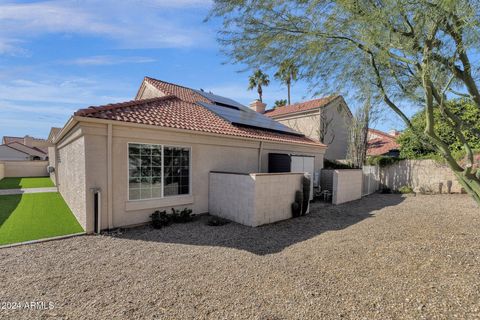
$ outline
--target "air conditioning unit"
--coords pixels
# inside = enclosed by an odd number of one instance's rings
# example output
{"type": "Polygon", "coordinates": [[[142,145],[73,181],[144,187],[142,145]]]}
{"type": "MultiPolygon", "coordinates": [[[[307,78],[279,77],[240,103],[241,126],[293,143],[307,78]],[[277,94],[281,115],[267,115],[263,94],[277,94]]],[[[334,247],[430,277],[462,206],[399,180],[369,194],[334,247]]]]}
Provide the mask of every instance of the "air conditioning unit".
{"type": "Polygon", "coordinates": [[[55,172],[55,168],[52,166],[47,166],[47,171],[48,173],[52,173],[55,172]]]}

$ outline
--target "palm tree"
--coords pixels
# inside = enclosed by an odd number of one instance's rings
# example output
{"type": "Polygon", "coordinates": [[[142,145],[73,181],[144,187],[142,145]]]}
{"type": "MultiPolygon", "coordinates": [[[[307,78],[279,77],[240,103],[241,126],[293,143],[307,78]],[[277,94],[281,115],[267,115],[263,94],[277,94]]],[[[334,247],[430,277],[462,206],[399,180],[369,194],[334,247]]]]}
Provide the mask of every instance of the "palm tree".
{"type": "Polygon", "coordinates": [[[279,99],[281,100],[276,100],[274,103],[274,108],[281,107],[287,105],[287,100],[283,99],[279,99]]]}
{"type": "Polygon", "coordinates": [[[263,73],[260,69],[258,69],[250,76],[249,81],[249,85],[248,89],[251,90],[256,87],[259,97],[259,101],[262,102],[262,92],[263,94],[262,87],[264,86],[268,86],[270,82],[268,75],[263,73]]]}
{"type": "Polygon", "coordinates": [[[289,59],[288,60],[284,60],[280,65],[278,70],[275,74],[274,77],[282,82],[282,83],[287,85],[288,93],[288,103],[290,106],[291,102],[291,85],[292,81],[297,81],[298,69],[294,63],[293,60],[289,59]]]}

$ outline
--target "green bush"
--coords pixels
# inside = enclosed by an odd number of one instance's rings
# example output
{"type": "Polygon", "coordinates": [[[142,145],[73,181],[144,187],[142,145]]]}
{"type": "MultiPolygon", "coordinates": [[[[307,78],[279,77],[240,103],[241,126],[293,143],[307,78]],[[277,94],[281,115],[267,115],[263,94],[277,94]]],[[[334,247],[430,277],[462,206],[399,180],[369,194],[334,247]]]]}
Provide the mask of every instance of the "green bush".
{"type": "Polygon", "coordinates": [[[401,158],[385,156],[372,156],[367,158],[367,164],[370,165],[374,166],[385,167],[393,164],[404,159],[401,158]]]}
{"type": "Polygon", "coordinates": [[[412,187],[408,186],[403,186],[397,190],[399,191],[397,192],[404,194],[409,194],[414,192],[412,187]]]}
{"type": "Polygon", "coordinates": [[[326,159],[324,159],[324,169],[356,169],[352,164],[348,164],[337,162],[339,161],[333,161],[326,159]]]}
{"type": "Polygon", "coordinates": [[[155,229],[159,229],[166,226],[170,225],[172,223],[184,223],[189,222],[193,220],[192,210],[186,208],[181,211],[172,208],[172,214],[167,214],[165,210],[161,211],[157,210],[157,211],[150,215],[152,221],[152,225],[155,229]]]}
{"type": "Polygon", "coordinates": [[[150,216],[152,220],[152,225],[155,229],[159,229],[172,223],[172,218],[165,212],[167,211],[161,211],[157,210],[150,216]]]}

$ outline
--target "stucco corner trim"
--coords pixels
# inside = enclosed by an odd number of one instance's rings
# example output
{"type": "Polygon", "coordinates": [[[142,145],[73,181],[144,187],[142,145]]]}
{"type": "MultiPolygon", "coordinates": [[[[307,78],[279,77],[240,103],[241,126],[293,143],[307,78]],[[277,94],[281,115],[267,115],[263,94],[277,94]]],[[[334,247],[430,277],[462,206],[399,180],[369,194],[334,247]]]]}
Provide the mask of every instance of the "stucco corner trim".
{"type": "Polygon", "coordinates": [[[186,196],[180,196],[168,197],[160,199],[143,200],[127,201],[125,204],[125,211],[133,211],[149,209],[158,209],[168,207],[172,207],[176,206],[193,204],[194,200],[194,195],[188,195],[186,196]]]}

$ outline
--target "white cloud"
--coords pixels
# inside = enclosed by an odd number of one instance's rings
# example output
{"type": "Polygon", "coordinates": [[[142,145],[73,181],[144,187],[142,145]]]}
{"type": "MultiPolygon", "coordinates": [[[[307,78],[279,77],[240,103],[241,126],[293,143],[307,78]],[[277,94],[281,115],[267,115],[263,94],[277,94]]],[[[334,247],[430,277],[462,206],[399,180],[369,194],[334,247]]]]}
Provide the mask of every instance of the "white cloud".
{"type": "Polygon", "coordinates": [[[120,97],[105,96],[102,92],[120,92],[121,88],[114,88],[116,84],[104,84],[100,81],[96,81],[89,79],[74,78],[66,80],[56,79],[37,81],[26,79],[17,79],[0,83],[0,97],[8,97],[8,101],[20,103],[27,102],[45,103],[48,107],[49,104],[74,104],[81,107],[86,105],[108,103],[117,101],[128,100],[128,98],[120,97]]]}
{"type": "Polygon", "coordinates": [[[105,37],[115,41],[120,48],[152,48],[204,46],[213,43],[213,38],[206,27],[193,27],[192,19],[196,19],[198,23],[204,18],[198,12],[199,7],[207,11],[211,1],[194,0],[168,1],[164,0],[128,1],[98,0],[74,1],[57,0],[31,3],[18,3],[0,4],[0,53],[11,52],[18,49],[18,42],[37,36],[52,33],[77,34],[105,37]]]}
{"type": "Polygon", "coordinates": [[[78,58],[70,61],[65,61],[65,64],[70,64],[86,66],[93,66],[110,65],[125,64],[129,64],[150,63],[158,60],[148,57],[134,57],[136,56],[128,57],[122,57],[106,55],[100,55],[98,56],[94,56],[78,58]]]}

